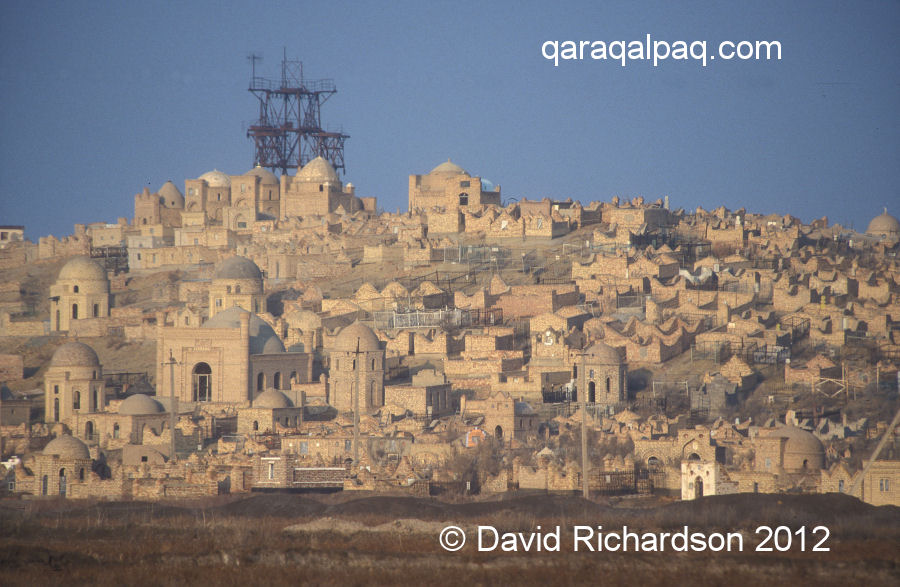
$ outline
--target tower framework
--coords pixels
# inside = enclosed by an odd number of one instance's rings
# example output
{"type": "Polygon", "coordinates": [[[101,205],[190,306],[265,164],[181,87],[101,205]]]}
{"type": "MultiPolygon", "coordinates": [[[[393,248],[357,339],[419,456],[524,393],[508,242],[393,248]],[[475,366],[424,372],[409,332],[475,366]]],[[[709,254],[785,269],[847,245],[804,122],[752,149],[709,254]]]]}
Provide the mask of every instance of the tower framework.
{"type": "Polygon", "coordinates": [[[326,131],[321,125],[321,107],[337,91],[333,79],[306,80],[303,76],[303,66],[301,61],[287,59],[286,55],[282,58],[280,80],[267,79],[256,75],[256,62],[261,58],[251,54],[251,78],[249,90],[259,101],[259,117],[248,127],[247,136],[253,139],[255,147],[255,164],[283,174],[289,169],[298,169],[317,156],[321,156],[330,162],[335,170],[345,170],[344,143],[349,136],[341,132],[326,131]]]}

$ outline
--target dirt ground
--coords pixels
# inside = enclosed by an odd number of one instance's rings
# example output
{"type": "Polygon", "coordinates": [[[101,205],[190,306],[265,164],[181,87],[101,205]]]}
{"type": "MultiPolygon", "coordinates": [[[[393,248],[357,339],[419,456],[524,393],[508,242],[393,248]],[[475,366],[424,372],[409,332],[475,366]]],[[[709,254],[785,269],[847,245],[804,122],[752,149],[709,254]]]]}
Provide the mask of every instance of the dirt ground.
{"type": "Polygon", "coordinates": [[[391,496],[257,494],[242,497],[228,496],[201,501],[171,503],[31,501],[0,501],[0,583],[7,585],[91,584],[95,585],[216,583],[222,585],[281,584],[586,584],[699,585],[742,584],[895,585],[900,581],[900,507],[872,507],[845,496],[744,495],[712,497],[692,502],[630,499],[587,501],[572,496],[516,495],[504,499],[452,504],[432,499],[391,496]],[[627,526],[637,532],[679,531],[687,524],[691,532],[740,531],[745,537],[744,552],[691,553],[573,552],[571,535],[573,525],[600,525],[611,531],[627,526]],[[475,544],[476,526],[493,526],[501,533],[558,527],[562,536],[560,552],[479,552],[475,544]],[[754,552],[761,536],[753,534],[759,525],[786,526],[793,531],[820,525],[829,527],[828,552],[811,552],[811,543],[803,551],[796,545],[784,552],[754,552]],[[445,552],[437,542],[441,529],[452,523],[468,531],[469,543],[457,552],[445,552]]]}

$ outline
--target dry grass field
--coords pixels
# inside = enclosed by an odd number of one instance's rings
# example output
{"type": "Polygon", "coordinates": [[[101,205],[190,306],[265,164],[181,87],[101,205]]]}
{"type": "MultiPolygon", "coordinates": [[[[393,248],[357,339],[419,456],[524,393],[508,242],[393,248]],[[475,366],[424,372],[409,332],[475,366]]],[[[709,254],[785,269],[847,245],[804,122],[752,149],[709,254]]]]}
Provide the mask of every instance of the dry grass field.
{"type": "Polygon", "coordinates": [[[574,497],[521,495],[496,501],[453,503],[397,496],[305,495],[267,494],[185,503],[0,501],[0,585],[41,585],[328,584],[363,585],[418,584],[552,584],[731,585],[758,584],[833,585],[896,585],[900,579],[900,508],[875,508],[843,496],[748,495],[713,497],[691,502],[629,500],[594,502],[574,497]],[[609,553],[573,552],[566,533],[574,524],[601,525],[609,529],[625,526],[640,532],[679,530],[688,524],[691,531],[743,531],[746,537],[743,553],[609,553]],[[477,552],[472,538],[460,552],[446,553],[438,544],[439,529],[452,523],[465,528],[488,524],[503,532],[562,526],[561,552],[477,552]],[[826,525],[831,531],[827,552],[755,552],[754,529],[762,524],[792,527],[826,525]]]}

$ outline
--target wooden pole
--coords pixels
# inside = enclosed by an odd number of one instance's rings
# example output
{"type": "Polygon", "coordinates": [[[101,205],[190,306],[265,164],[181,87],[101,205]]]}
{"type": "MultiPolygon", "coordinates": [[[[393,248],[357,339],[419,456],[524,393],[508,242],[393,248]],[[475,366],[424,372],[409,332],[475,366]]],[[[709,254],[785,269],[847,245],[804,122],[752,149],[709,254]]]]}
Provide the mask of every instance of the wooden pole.
{"type": "Polygon", "coordinates": [[[354,361],[355,365],[354,374],[355,389],[354,400],[354,421],[353,456],[354,465],[359,466],[359,375],[360,339],[358,338],[354,361]]]}
{"type": "Polygon", "coordinates": [[[176,451],[175,430],[177,414],[177,401],[175,397],[174,372],[174,368],[176,363],[171,349],[168,362],[170,373],[170,405],[169,409],[170,413],[170,462],[176,458],[176,451]]]}
{"type": "Polygon", "coordinates": [[[582,389],[579,390],[580,401],[582,413],[582,433],[581,438],[582,460],[582,473],[583,497],[588,500],[589,494],[589,482],[588,478],[589,472],[588,446],[587,439],[587,393],[585,367],[585,363],[586,349],[581,353],[581,369],[582,389]]]}

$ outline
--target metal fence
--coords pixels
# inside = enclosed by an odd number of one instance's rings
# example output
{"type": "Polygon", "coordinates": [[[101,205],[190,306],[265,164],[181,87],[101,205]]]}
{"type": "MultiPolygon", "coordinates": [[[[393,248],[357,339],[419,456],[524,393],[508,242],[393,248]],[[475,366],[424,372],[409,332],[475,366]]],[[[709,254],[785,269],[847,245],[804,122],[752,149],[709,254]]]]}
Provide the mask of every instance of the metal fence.
{"type": "Polygon", "coordinates": [[[503,323],[503,316],[502,309],[456,309],[426,311],[417,310],[404,312],[396,311],[373,312],[375,327],[379,329],[413,329],[420,328],[486,326],[498,325],[503,323]]]}
{"type": "Polygon", "coordinates": [[[772,365],[785,362],[791,358],[791,347],[764,344],[760,346],[756,342],[710,341],[692,343],[691,350],[691,360],[711,360],[717,363],[722,363],[727,361],[735,355],[749,364],[763,364],[772,365]]]}

